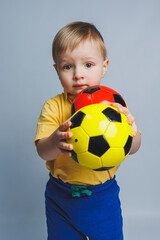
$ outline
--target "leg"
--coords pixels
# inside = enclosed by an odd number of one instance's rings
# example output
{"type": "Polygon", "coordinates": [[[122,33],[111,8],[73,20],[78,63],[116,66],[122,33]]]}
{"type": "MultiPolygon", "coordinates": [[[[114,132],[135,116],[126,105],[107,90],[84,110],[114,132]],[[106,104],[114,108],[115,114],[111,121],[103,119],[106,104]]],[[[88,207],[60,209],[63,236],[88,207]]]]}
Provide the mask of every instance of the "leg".
{"type": "Polygon", "coordinates": [[[93,186],[93,191],[92,195],[88,198],[81,198],[81,203],[78,208],[79,213],[81,220],[81,224],[79,230],[89,237],[89,240],[123,240],[123,221],[121,213],[121,206],[119,198],[119,187],[114,179],[113,181],[112,179],[112,184],[107,187],[109,188],[103,189],[103,185],[98,187],[98,191],[96,193],[94,188],[93,186]]]}
{"type": "Polygon", "coordinates": [[[46,211],[47,226],[48,236],[48,240],[86,240],[86,238],[84,234],[83,234],[75,228],[71,222],[72,217],[69,216],[65,208],[64,209],[60,203],[62,201],[65,203],[65,200],[62,200],[64,198],[60,195],[61,193],[60,189],[56,188],[55,187],[51,181],[47,183],[45,195],[46,211]]]}
{"type": "Polygon", "coordinates": [[[48,238],[48,240],[69,240],[85,240],[87,239],[83,234],[79,232],[71,225],[65,222],[60,221],[60,222],[55,224],[51,219],[47,219],[48,238]]]}

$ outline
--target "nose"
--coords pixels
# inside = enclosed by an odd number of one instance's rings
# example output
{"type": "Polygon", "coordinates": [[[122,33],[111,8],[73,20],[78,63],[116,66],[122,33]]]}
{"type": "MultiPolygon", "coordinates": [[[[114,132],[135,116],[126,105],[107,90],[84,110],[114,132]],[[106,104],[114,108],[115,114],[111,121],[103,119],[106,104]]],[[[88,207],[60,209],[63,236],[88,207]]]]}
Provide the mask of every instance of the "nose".
{"type": "Polygon", "coordinates": [[[74,77],[73,75],[74,80],[84,79],[84,75],[82,69],[79,67],[75,67],[74,72],[74,77]]]}

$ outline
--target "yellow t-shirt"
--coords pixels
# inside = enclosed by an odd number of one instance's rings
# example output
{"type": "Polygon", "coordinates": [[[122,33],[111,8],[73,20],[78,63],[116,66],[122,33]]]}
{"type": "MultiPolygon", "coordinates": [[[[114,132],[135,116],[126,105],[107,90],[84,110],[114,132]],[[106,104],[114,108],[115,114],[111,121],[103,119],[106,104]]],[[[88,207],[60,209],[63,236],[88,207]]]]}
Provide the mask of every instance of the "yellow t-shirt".
{"type": "MultiPolygon", "coordinates": [[[[109,170],[101,171],[97,171],[91,170],[81,166],[71,158],[61,153],[57,158],[46,162],[46,166],[51,173],[53,177],[61,179],[63,182],[67,182],[71,184],[84,185],[94,185],[101,184],[114,177],[114,175],[118,167],[113,168],[109,170]]],[[[71,115],[71,106],[73,99],[70,95],[65,92],[58,95],[46,101],[42,109],[38,122],[37,127],[37,131],[35,139],[35,145],[37,140],[50,136],[59,126],[61,124],[67,120],[71,115]]]]}

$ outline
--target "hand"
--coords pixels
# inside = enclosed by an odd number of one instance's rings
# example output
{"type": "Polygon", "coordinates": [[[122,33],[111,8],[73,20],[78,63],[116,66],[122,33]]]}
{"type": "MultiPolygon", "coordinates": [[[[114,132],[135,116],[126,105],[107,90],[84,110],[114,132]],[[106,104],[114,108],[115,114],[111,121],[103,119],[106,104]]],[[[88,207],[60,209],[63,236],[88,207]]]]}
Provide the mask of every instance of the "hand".
{"type": "Polygon", "coordinates": [[[115,107],[120,111],[118,112],[124,113],[128,120],[128,123],[131,125],[133,133],[133,136],[137,136],[136,135],[138,131],[137,125],[136,125],[134,117],[132,115],[128,109],[128,108],[122,106],[121,104],[117,103],[113,103],[111,104],[114,108],[115,107]]]}
{"type": "Polygon", "coordinates": [[[71,157],[71,152],[70,152],[73,148],[72,144],[68,144],[66,141],[66,139],[68,139],[72,137],[72,133],[70,132],[65,131],[72,125],[71,121],[67,120],[66,122],[62,123],[52,135],[52,142],[60,151],[61,152],[66,155],[70,157],[71,157]]]}

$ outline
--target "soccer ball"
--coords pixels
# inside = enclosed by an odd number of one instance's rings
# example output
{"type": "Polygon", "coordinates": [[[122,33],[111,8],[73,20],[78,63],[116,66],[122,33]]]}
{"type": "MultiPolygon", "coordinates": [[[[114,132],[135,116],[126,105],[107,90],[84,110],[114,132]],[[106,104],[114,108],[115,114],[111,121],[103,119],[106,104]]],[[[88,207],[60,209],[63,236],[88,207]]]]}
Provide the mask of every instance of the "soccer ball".
{"type": "Polygon", "coordinates": [[[67,142],[73,145],[72,158],[82,166],[95,170],[105,170],[110,169],[120,164],[125,158],[129,153],[131,148],[133,136],[132,128],[128,123],[127,118],[124,114],[119,112],[115,107],[105,104],[93,104],[84,107],[77,111],[71,118],[72,126],[67,130],[73,133],[72,138],[68,139],[67,142]]]}
{"type": "Polygon", "coordinates": [[[120,94],[114,90],[108,87],[103,86],[99,85],[95,85],[95,86],[88,87],[81,91],[74,100],[72,106],[71,111],[72,115],[81,108],[87,105],[100,103],[104,103],[109,105],[114,102],[119,103],[123,106],[126,107],[128,107],[127,106],[124,100],[120,94]]]}

